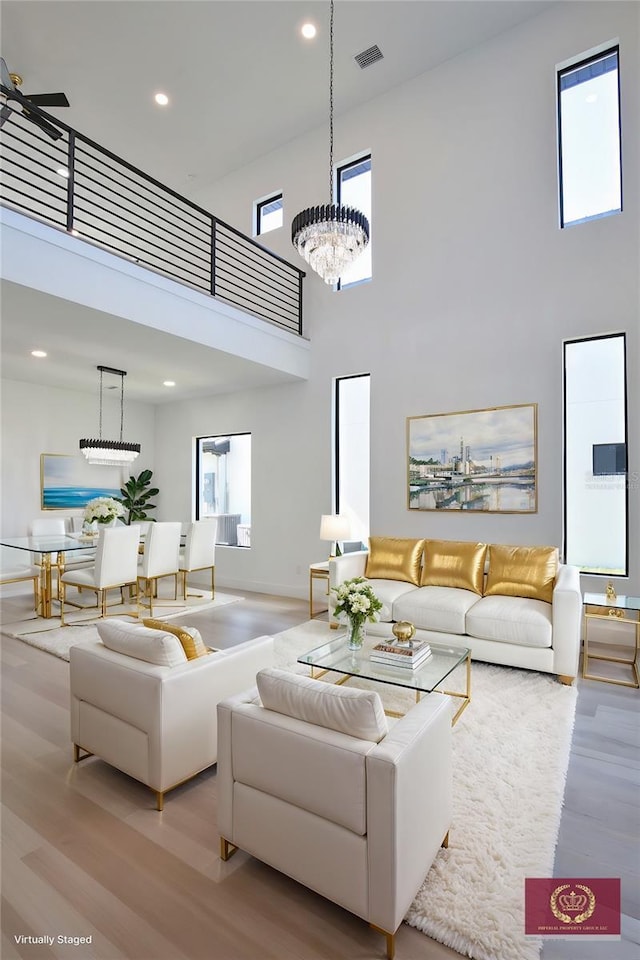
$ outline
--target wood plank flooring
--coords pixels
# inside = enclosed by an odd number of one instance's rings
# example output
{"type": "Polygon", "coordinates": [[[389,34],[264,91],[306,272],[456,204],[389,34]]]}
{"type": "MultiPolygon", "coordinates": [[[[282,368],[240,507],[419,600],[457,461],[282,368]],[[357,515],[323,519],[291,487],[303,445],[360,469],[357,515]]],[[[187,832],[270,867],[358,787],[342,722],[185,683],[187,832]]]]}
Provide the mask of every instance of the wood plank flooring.
{"type": "MultiPolygon", "coordinates": [[[[151,791],[96,759],[73,765],[68,730],[68,663],[4,635],[1,640],[2,688],[2,936],[0,954],[4,960],[319,960],[367,960],[384,956],[384,941],[362,921],[241,852],[226,864],[219,860],[216,826],[216,774],[213,768],[168,795],[162,816],[155,811],[151,791]],[[18,936],[92,937],[92,943],[20,944],[14,939],[18,936]]],[[[623,940],[606,944],[546,942],[542,960],[640,960],[640,859],[638,691],[581,680],[576,721],[554,876],[618,876],[622,877],[623,940]]],[[[243,602],[190,617],[209,643],[225,648],[260,634],[275,633],[308,619],[307,602],[247,593],[243,602]]],[[[403,924],[397,936],[397,960],[450,960],[460,955],[403,924]]],[[[13,597],[2,602],[4,623],[26,616],[26,599],[13,597]]]]}

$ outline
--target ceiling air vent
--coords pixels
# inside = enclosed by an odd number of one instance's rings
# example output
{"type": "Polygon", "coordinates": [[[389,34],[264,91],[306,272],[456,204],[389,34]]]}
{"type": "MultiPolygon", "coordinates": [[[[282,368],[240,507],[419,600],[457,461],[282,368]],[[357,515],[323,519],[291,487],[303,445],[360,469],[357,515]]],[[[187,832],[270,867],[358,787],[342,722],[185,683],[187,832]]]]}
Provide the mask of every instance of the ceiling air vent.
{"type": "Polygon", "coordinates": [[[363,69],[382,59],[383,55],[380,49],[377,45],[373,45],[360,53],[354,57],[359,66],[363,69]]]}

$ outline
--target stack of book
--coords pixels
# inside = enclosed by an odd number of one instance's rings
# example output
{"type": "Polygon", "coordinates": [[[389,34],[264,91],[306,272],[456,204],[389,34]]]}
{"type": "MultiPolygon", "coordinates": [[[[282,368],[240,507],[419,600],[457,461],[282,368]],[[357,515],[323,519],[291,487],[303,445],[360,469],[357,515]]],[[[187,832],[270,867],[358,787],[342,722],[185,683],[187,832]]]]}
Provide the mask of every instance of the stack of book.
{"type": "Polygon", "coordinates": [[[413,645],[381,642],[374,646],[369,658],[374,662],[413,669],[423,664],[432,654],[428,641],[417,641],[413,645]]]}

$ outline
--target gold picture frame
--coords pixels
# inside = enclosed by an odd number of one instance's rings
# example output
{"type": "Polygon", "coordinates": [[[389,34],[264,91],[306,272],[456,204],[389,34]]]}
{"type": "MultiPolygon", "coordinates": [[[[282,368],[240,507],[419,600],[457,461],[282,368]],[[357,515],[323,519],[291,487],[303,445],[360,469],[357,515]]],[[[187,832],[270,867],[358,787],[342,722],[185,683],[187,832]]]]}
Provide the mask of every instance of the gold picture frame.
{"type": "Polygon", "coordinates": [[[530,403],[438,414],[407,417],[407,509],[412,510],[531,514],[537,512],[537,404],[530,403]]]}

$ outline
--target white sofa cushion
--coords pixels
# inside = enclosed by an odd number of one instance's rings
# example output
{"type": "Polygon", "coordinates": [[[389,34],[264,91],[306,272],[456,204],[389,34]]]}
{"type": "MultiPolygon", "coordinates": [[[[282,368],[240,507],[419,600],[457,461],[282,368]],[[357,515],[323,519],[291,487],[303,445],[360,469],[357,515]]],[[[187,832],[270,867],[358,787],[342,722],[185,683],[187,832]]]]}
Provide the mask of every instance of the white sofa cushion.
{"type": "Polygon", "coordinates": [[[110,618],[98,622],[96,627],[102,643],[108,648],[116,652],[157,665],[171,667],[186,663],[188,658],[178,638],[170,633],[145,627],[137,622],[132,623],[118,618],[110,618]]]}
{"type": "Polygon", "coordinates": [[[260,670],[256,678],[259,695],[264,707],[281,714],[341,732],[360,739],[378,742],[387,734],[388,727],[381,700],[378,692],[338,686],[273,668],[260,670]]]}
{"type": "Polygon", "coordinates": [[[398,598],[393,605],[393,620],[409,620],[418,628],[454,634],[464,634],[466,616],[468,612],[480,599],[474,592],[457,588],[434,586],[426,586],[414,590],[398,598]]]}
{"type": "Polygon", "coordinates": [[[519,597],[499,596],[489,596],[481,599],[469,610],[466,619],[466,633],[475,638],[511,643],[523,646],[546,648],[552,646],[552,604],[543,601],[519,597]]]}
{"type": "Polygon", "coordinates": [[[368,582],[376,595],[381,601],[383,605],[376,618],[382,622],[389,622],[397,618],[393,614],[394,604],[397,599],[406,594],[415,592],[417,588],[413,584],[403,581],[376,579],[370,579],[368,582]]]}

